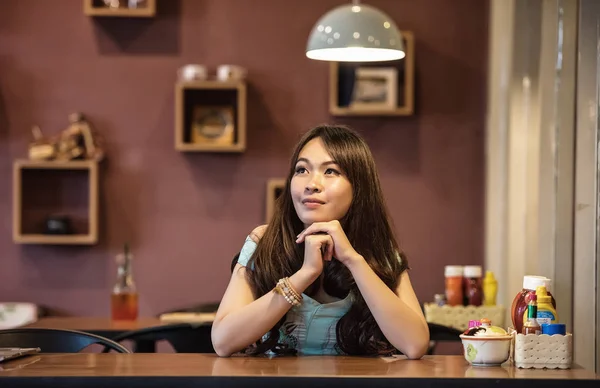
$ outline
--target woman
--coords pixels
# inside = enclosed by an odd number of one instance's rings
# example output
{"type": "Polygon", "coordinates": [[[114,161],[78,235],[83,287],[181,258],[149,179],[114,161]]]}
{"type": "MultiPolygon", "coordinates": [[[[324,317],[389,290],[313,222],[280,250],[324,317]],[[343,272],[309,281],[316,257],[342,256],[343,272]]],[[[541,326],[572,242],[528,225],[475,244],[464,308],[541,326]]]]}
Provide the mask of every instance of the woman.
{"type": "Polygon", "coordinates": [[[304,135],[294,151],[286,184],[269,225],[256,228],[246,240],[213,324],[212,341],[218,356],[227,356],[242,351],[251,354],[296,352],[300,355],[386,355],[398,350],[411,359],[417,359],[425,354],[429,341],[429,330],[407,273],[407,260],[400,252],[389,222],[373,157],[364,140],[348,127],[323,125],[315,128],[304,135]]]}

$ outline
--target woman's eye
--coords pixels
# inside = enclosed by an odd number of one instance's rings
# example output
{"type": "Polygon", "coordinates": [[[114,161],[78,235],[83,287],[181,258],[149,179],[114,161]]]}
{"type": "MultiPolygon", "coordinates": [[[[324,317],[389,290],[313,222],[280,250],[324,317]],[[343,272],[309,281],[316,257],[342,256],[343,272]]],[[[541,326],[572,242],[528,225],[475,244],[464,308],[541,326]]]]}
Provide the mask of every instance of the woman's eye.
{"type": "Polygon", "coordinates": [[[325,172],[325,174],[329,174],[340,175],[340,172],[339,171],[332,168],[328,168],[325,172]]]}
{"type": "Polygon", "coordinates": [[[296,174],[301,174],[307,171],[306,170],[304,167],[297,167],[295,171],[296,174]]]}

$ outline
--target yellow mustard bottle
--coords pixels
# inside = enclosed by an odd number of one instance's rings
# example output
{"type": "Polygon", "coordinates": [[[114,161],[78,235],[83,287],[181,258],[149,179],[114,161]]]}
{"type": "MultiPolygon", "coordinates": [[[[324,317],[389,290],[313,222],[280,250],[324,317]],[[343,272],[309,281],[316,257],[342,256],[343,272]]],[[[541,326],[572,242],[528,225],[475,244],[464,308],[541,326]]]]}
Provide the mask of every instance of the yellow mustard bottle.
{"type": "Polygon", "coordinates": [[[558,315],[555,309],[552,304],[551,296],[547,294],[547,290],[545,286],[537,286],[536,290],[537,302],[538,306],[537,313],[537,320],[539,325],[546,324],[554,323],[558,323],[558,315]]]}
{"type": "Polygon", "coordinates": [[[492,271],[486,271],[485,278],[484,276],[483,282],[484,306],[496,306],[496,301],[498,286],[497,280],[496,280],[492,271]]]}

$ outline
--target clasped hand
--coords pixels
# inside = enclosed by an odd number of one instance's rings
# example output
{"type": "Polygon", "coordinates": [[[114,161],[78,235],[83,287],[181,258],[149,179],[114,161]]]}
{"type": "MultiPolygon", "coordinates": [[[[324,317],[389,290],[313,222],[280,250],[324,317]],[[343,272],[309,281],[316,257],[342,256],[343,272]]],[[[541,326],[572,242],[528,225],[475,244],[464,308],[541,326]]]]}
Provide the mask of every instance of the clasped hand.
{"type": "Polygon", "coordinates": [[[333,257],[339,261],[347,267],[357,260],[363,259],[353,247],[349,241],[338,220],[328,222],[317,222],[312,224],[298,235],[296,242],[299,243],[306,242],[305,252],[309,244],[313,245],[317,244],[321,251],[323,260],[330,261],[333,257]]]}

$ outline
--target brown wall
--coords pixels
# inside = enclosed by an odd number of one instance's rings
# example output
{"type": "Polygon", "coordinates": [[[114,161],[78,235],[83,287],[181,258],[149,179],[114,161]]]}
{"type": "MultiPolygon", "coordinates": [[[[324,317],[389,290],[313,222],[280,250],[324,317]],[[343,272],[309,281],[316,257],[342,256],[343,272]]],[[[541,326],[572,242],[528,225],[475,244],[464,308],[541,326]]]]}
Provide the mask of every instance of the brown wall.
{"type": "Polygon", "coordinates": [[[228,265],[249,231],[264,220],[265,180],[284,175],[290,150],[301,132],[320,122],[342,122],[361,130],[372,148],[399,238],[412,260],[412,280],[420,300],[427,301],[443,289],[443,265],[450,263],[482,263],[483,247],[484,153],[484,125],[487,40],[487,0],[371,0],[367,2],[389,13],[401,28],[414,31],[416,39],[416,115],[406,118],[360,118],[340,120],[329,116],[327,106],[328,64],[305,59],[304,51],[309,31],[321,14],[347,0],[159,0],[159,16],[153,20],[95,20],[82,14],[82,0],[4,0],[0,14],[0,300],[31,301],[83,315],[108,315],[110,289],[115,275],[114,257],[125,240],[131,241],[135,255],[135,276],[141,292],[141,313],[145,315],[196,302],[220,300],[229,276],[228,265]],[[68,113],[82,110],[107,140],[107,157],[101,172],[101,241],[94,247],[16,246],[11,240],[11,175],[13,159],[25,157],[30,127],[38,123],[48,135],[65,128],[68,113]],[[249,69],[248,148],[242,155],[182,154],[173,150],[173,87],[178,66],[196,62],[215,68],[218,64],[236,63],[249,69]]]}

